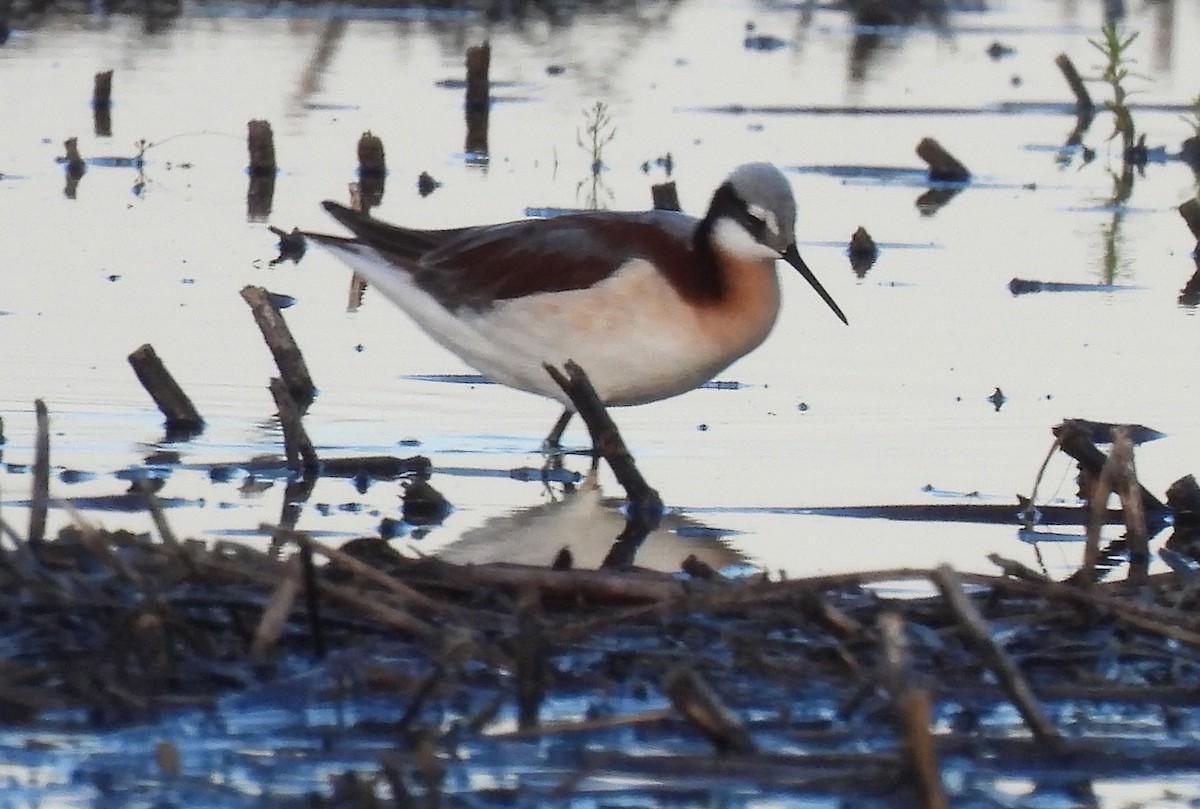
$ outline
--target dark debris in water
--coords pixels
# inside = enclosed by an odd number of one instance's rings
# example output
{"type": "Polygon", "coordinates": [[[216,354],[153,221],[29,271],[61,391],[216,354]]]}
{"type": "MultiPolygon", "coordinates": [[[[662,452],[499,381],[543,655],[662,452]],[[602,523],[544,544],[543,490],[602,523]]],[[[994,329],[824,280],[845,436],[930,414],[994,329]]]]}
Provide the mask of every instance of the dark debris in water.
{"type": "MultiPolygon", "coordinates": [[[[58,733],[112,733],[155,722],[156,763],[104,774],[111,794],[135,788],[140,799],[186,793],[202,803],[249,773],[269,786],[297,766],[309,777],[295,806],[406,806],[411,799],[451,806],[529,806],[617,796],[653,803],[744,806],[756,799],[837,794],[866,807],[913,805],[922,767],[974,774],[945,780],[948,797],[990,807],[999,778],[1024,778],[1050,792],[1113,774],[1162,775],[1200,767],[1200,753],[1190,741],[1200,722],[1200,592],[1175,574],[1090,587],[1051,581],[1001,559],[1002,575],[959,574],[947,568],[834,575],[795,580],[729,579],[701,565],[673,575],[640,570],[552,570],[500,564],[462,565],[401,555],[380,538],[362,538],[335,550],[300,534],[279,531],[273,554],[234,544],[166,541],[82,527],[33,545],[12,531],[0,557],[0,722],[58,733]],[[196,732],[171,731],[182,710],[216,736],[252,734],[232,745],[279,752],[247,769],[233,754],[197,765],[189,752],[196,732]],[[872,587],[889,581],[925,585],[937,595],[897,600],[872,587]],[[311,716],[323,712],[339,717],[317,733],[311,716]],[[929,715],[913,724],[912,700],[926,702],[929,715]],[[931,744],[923,755],[914,728],[931,744]]],[[[269,790],[239,792],[238,806],[293,805],[269,790]]],[[[84,760],[74,778],[98,777],[84,760]]]]}

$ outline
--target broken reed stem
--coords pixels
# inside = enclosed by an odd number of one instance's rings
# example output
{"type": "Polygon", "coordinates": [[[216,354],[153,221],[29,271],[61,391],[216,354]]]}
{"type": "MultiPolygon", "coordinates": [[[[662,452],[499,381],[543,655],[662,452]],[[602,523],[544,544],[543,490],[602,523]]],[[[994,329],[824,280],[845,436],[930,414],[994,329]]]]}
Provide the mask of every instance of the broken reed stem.
{"type": "Polygon", "coordinates": [[[96,137],[111,137],[112,133],[111,97],[113,70],[96,73],[94,77],[92,105],[93,109],[93,127],[96,137]]]}
{"type": "Polygon", "coordinates": [[[251,658],[258,664],[266,661],[270,649],[282,635],[301,587],[302,570],[298,554],[292,554],[282,566],[282,575],[274,587],[257,624],[250,650],[251,658]]]}
{"type": "Polygon", "coordinates": [[[368,130],[361,135],[357,145],[357,153],[360,177],[366,177],[381,178],[386,175],[386,161],[382,139],[368,130]]]}
{"type": "Polygon", "coordinates": [[[144,344],[129,354],[128,361],[142,386],[150,395],[166,421],[165,425],[168,433],[186,435],[196,433],[203,429],[205,423],[192,402],[164,365],[151,345],[144,344]]]}
{"type": "MultiPolygon", "coordinates": [[[[1073,419],[1067,419],[1052,429],[1063,451],[1078,462],[1080,466],[1094,476],[1099,476],[1107,460],[1106,456],[1090,441],[1088,429],[1073,419]]],[[[1144,511],[1147,515],[1156,516],[1167,512],[1166,506],[1144,487],[1139,485],[1139,489],[1144,511]]]]}
{"type": "Polygon", "coordinates": [[[86,166],[85,162],[78,148],[78,141],[77,137],[70,137],[64,141],[65,158],[68,174],[78,177],[84,173],[86,166]]]}
{"type": "Polygon", "coordinates": [[[1030,525],[1034,522],[1033,513],[1036,509],[1037,493],[1046,471],[1051,460],[1060,447],[1060,439],[1056,435],[1038,471],[1034,481],[1028,504],[1029,518],[1027,521],[1030,525]]]}
{"type": "Polygon", "coordinates": [[[321,614],[320,588],[311,547],[301,545],[300,550],[300,558],[304,584],[306,613],[309,625],[314,656],[318,659],[323,659],[326,654],[326,648],[325,636],[321,614]]]}
{"type": "Polygon", "coordinates": [[[1134,444],[1130,427],[1120,424],[1112,429],[1114,441],[1110,459],[1117,467],[1118,476],[1114,488],[1120,499],[1125,520],[1126,538],[1130,560],[1129,580],[1135,584],[1143,584],[1147,578],[1150,559],[1148,525],[1140,490],[1134,457],[1134,444]]]}
{"type": "Polygon", "coordinates": [[[881,678],[891,696],[894,718],[901,737],[901,744],[907,767],[914,780],[924,809],[947,809],[949,805],[946,798],[936,751],[930,728],[932,721],[932,706],[928,691],[912,685],[910,656],[903,617],[886,611],[878,617],[878,626],[883,646],[883,656],[881,678]]]}
{"type": "MultiPolygon", "coordinates": [[[[434,640],[444,633],[430,624],[408,613],[383,603],[352,587],[324,582],[318,582],[319,590],[324,597],[340,602],[360,611],[366,617],[425,640],[434,640]]],[[[281,576],[280,563],[264,558],[260,560],[263,570],[244,565],[227,563],[208,558],[199,558],[198,562],[210,570],[238,581],[247,581],[270,587],[275,586],[281,576]]]]}
{"type": "Polygon", "coordinates": [[[485,41],[481,45],[469,47],[466,52],[465,62],[466,70],[465,108],[466,126],[465,151],[469,154],[486,154],[488,150],[488,126],[490,107],[490,83],[489,76],[491,51],[489,42],[485,41]]]}
{"type": "Polygon", "coordinates": [[[655,210],[681,211],[676,185],[674,181],[668,181],[660,184],[651,185],[652,203],[655,210]]]}
{"type": "Polygon", "coordinates": [[[564,720],[545,722],[530,730],[519,730],[483,733],[484,738],[498,740],[514,740],[580,733],[588,733],[660,723],[674,718],[679,714],[672,708],[656,708],[616,716],[593,718],[578,720],[564,720]]]}
{"type": "Polygon", "coordinates": [[[247,125],[248,171],[252,177],[272,176],[276,174],[277,168],[272,127],[268,121],[259,119],[249,120],[247,125]]]}
{"type": "Polygon", "coordinates": [[[1178,211],[1183,218],[1193,236],[1197,241],[1197,252],[1200,253],[1200,199],[1193,197],[1178,206],[1178,211]]]}
{"type": "Polygon", "coordinates": [[[648,534],[657,527],[661,519],[663,505],[658,492],[649,485],[638,469],[616,426],[582,368],[571,359],[564,364],[565,373],[547,363],[544,368],[567,395],[587,426],[593,442],[593,451],[605,460],[626,492],[628,504],[626,527],[618,537],[601,565],[605,569],[625,567],[632,564],[638,549],[648,534]]]}
{"type": "Polygon", "coordinates": [[[520,590],[516,609],[518,631],[514,643],[514,662],[518,716],[518,729],[525,731],[538,727],[540,708],[545,696],[546,672],[546,648],[543,625],[543,615],[540,592],[534,587],[525,587],[520,590]]]}
{"type": "Polygon", "coordinates": [[[107,70],[94,74],[92,105],[95,110],[106,110],[110,108],[111,102],[112,78],[113,80],[114,70],[107,70]]]}
{"type": "Polygon", "coordinates": [[[359,183],[364,211],[381,203],[384,192],[387,171],[383,143],[379,137],[367,131],[360,138],[357,145],[359,183]]]}
{"type": "Polygon", "coordinates": [[[35,403],[36,427],[35,462],[34,460],[30,514],[30,525],[28,535],[28,544],[36,553],[44,541],[47,519],[49,495],[49,455],[50,451],[48,410],[43,400],[37,399],[35,403]]]}
{"type": "Polygon", "coordinates": [[[967,182],[971,176],[967,168],[936,141],[932,138],[926,137],[921,140],[916,148],[916,152],[929,166],[929,178],[934,181],[951,182],[967,182]]]}
{"type": "Polygon", "coordinates": [[[718,753],[748,755],[757,752],[757,746],[740,718],[726,705],[708,683],[692,667],[682,664],[669,670],[663,678],[663,689],[677,711],[711,742],[718,753]]]}
{"type": "Polygon", "coordinates": [[[454,612],[455,608],[451,605],[439,600],[431,598],[397,579],[366,564],[338,549],[323,544],[303,534],[293,534],[302,538],[301,542],[326,558],[333,564],[383,587],[410,605],[438,613],[454,612]]]}
{"type": "Polygon", "coordinates": [[[963,590],[958,574],[949,565],[941,565],[933,573],[932,579],[965,635],[969,645],[996,676],[1001,687],[1016,707],[1038,742],[1056,748],[1062,740],[1057,728],[1046,716],[1024,677],[1013,661],[993,639],[985,620],[963,590]]]}
{"type": "Polygon", "coordinates": [[[143,497],[147,509],[150,514],[163,545],[179,552],[182,547],[171,528],[161,504],[148,481],[142,480],[136,482],[131,486],[131,490],[135,491],[143,497]]]}
{"type": "Polygon", "coordinates": [[[319,473],[319,460],[314,447],[304,427],[300,410],[292,396],[288,386],[279,377],[273,377],[269,382],[270,391],[275,401],[282,429],[288,466],[298,471],[304,479],[315,478],[319,473]]]}
{"type": "Polygon", "coordinates": [[[1131,432],[1128,426],[1116,426],[1112,428],[1113,441],[1112,450],[1095,480],[1089,496],[1089,512],[1082,575],[1083,582],[1090,584],[1095,582],[1101,529],[1110,493],[1117,493],[1121,501],[1130,559],[1129,580],[1135,584],[1144,582],[1148,574],[1149,554],[1146,514],[1136,473],[1131,432]]]}
{"type": "Polygon", "coordinates": [[[1054,60],[1056,65],[1062,73],[1076,99],[1076,114],[1081,118],[1091,118],[1095,112],[1095,106],[1081,77],[1070,58],[1064,53],[1060,53],[1054,60]]]}
{"type": "Polygon", "coordinates": [[[274,359],[289,393],[302,412],[312,401],[315,393],[315,387],[302,354],[280,311],[265,288],[249,285],[241,289],[241,295],[250,307],[255,320],[274,359]]]}

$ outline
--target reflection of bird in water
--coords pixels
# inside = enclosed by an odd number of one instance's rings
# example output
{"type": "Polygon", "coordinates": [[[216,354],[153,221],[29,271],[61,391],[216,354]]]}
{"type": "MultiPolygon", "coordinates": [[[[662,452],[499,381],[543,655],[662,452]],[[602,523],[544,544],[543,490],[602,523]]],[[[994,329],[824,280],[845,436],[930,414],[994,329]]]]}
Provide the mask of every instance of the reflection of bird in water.
{"type": "Polygon", "coordinates": [[[561,401],[568,408],[550,438],[555,444],[574,407],[544,369],[572,360],[582,367],[605,405],[638,405],[681,394],[702,384],[765,340],[776,319],[781,298],[775,264],[779,258],[796,268],[841,320],[847,319],[798,254],[794,236],[796,207],[789,181],[770,163],[751,163],[736,168],[714,194],[703,220],[672,211],[625,213],[597,211],[477,227],[427,231],[394,226],[328,201],[324,207],[357,238],[307,234],[337,255],[442,344],[493,381],[561,401]]]}
{"type": "MultiPolygon", "coordinates": [[[[619,498],[605,498],[591,475],[578,488],[566,491],[561,499],[488,520],[437,552],[437,556],[449,562],[471,564],[502,562],[550,567],[564,546],[571,551],[573,568],[597,569],[626,524],[619,498]]],[[[746,563],[746,557],[728,545],[718,532],[680,514],[667,512],[663,516],[659,527],[648,536],[637,552],[635,566],[667,572],[677,572],[686,558],[692,555],[716,570],[746,563]]]]}

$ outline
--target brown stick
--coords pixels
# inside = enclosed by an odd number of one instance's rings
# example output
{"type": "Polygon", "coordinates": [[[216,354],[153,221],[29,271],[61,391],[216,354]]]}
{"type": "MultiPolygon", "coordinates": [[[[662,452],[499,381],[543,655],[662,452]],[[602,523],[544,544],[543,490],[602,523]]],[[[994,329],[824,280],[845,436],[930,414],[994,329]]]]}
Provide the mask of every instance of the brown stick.
{"type": "Polygon", "coordinates": [[[879,251],[876,243],[869,233],[863,226],[859,226],[850,238],[848,252],[852,268],[861,279],[871,267],[878,257],[879,251]]]}
{"type": "Polygon", "coordinates": [[[369,131],[365,131],[357,143],[357,153],[360,176],[381,177],[386,174],[386,162],[382,139],[369,131]]]}
{"type": "Polygon", "coordinates": [[[163,545],[175,551],[180,551],[182,547],[171,528],[161,504],[148,481],[137,481],[131,488],[143,497],[147,509],[150,514],[163,545]]]}
{"type": "Polygon", "coordinates": [[[103,109],[108,109],[111,105],[111,97],[113,70],[106,70],[108,71],[97,72],[94,76],[92,104],[94,109],[98,110],[103,109]]]}
{"type": "Polygon", "coordinates": [[[67,168],[69,174],[77,176],[82,175],[86,168],[85,162],[78,148],[78,141],[77,137],[71,137],[64,141],[65,161],[67,168]]]}
{"type": "Polygon", "coordinates": [[[454,565],[435,559],[426,559],[413,563],[421,566],[421,571],[442,586],[462,592],[477,591],[483,587],[498,587],[515,590],[528,586],[536,586],[546,598],[564,598],[609,603],[645,603],[674,602],[701,588],[702,582],[687,582],[660,574],[623,575],[610,570],[584,570],[554,571],[545,568],[498,564],[492,565],[454,565]]]}
{"type": "MultiPolygon", "coordinates": [[[[288,531],[286,536],[302,544],[306,544],[315,552],[328,559],[331,563],[384,588],[411,606],[428,610],[437,613],[452,613],[456,611],[454,607],[441,601],[431,598],[397,579],[361,561],[339,549],[325,545],[302,533],[288,531]]],[[[273,530],[274,526],[263,526],[268,530],[273,530]]]]}
{"type": "Polygon", "coordinates": [[[653,209],[660,210],[680,211],[681,209],[675,182],[673,180],[659,184],[655,184],[651,186],[653,209]]]}
{"type": "Polygon", "coordinates": [[[194,435],[203,429],[205,423],[192,402],[166,368],[151,345],[144,344],[132,352],[127,359],[139,381],[152,398],[166,420],[166,429],[169,434],[194,435]]]}
{"type": "Polygon", "coordinates": [[[941,565],[934,571],[932,579],[957,620],[969,644],[996,676],[1001,686],[1020,713],[1036,739],[1047,746],[1056,747],[1062,739],[1056,727],[1045,715],[1023,675],[1009,656],[993,640],[983,617],[963,591],[957,573],[947,565],[941,565]]]}
{"type": "Polygon", "coordinates": [[[1084,555],[1080,578],[1085,584],[1095,583],[1097,576],[1096,566],[1099,559],[1100,532],[1110,494],[1116,492],[1121,500],[1126,528],[1126,537],[1130,553],[1130,581],[1136,583],[1144,582],[1148,572],[1149,554],[1145,511],[1133,461],[1133,445],[1129,427],[1112,427],[1113,447],[1088,493],[1089,511],[1084,555]]]}
{"type": "Polygon", "coordinates": [[[357,147],[359,182],[364,210],[379,205],[382,201],[387,171],[383,143],[379,137],[367,131],[360,138],[357,147]]]}
{"type": "Polygon", "coordinates": [[[1192,234],[1196,238],[1198,243],[1197,247],[1200,249],[1200,199],[1194,197],[1179,205],[1178,210],[1192,234]]]}
{"type": "Polygon", "coordinates": [[[248,285],[241,290],[242,297],[248,304],[280,371],[289,393],[302,412],[313,399],[315,388],[303,357],[280,311],[265,288],[248,285]]]}
{"type": "Polygon", "coordinates": [[[884,650],[883,679],[892,697],[895,720],[899,729],[908,768],[914,779],[925,809],[944,809],[948,807],[935,746],[931,734],[932,709],[928,691],[912,686],[910,674],[911,669],[903,619],[895,613],[883,613],[878,623],[884,650]]]}
{"type": "Polygon", "coordinates": [[[1054,60],[1056,65],[1062,73],[1075,97],[1077,114],[1089,117],[1094,114],[1095,108],[1094,104],[1081,77],[1070,58],[1064,53],[1060,53],[1054,60]]]}
{"type": "Polygon", "coordinates": [[[285,450],[289,467],[299,470],[305,478],[313,478],[319,474],[319,461],[313,445],[304,427],[300,411],[288,388],[280,378],[276,377],[269,381],[270,390],[275,401],[284,436],[285,450]]]}
{"type": "Polygon", "coordinates": [[[532,729],[481,734],[488,739],[520,739],[579,733],[593,733],[599,731],[653,724],[672,719],[678,714],[671,708],[658,708],[618,716],[579,720],[565,720],[545,722],[532,729]]]}
{"type": "Polygon", "coordinates": [[[465,143],[465,152],[475,154],[486,154],[488,150],[488,126],[490,102],[490,43],[485,41],[482,45],[470,47],[466,50],[466,82],[465,109],[467,129],[465,143]]]}
{"type": "Polygon", "coordinates": [[[681,665],[668,671],[664,678],[663,689],[678,712],[690,721],[714,746],[718,753],[749,754],[756,752],[757,748],[751,736],[739,717],[730,710],[706,681],[689,666],[681,665]]]}
{"type": "Polygon", "coordinates": [[[530,730],[538,725],[540,708],[545,696],[546,669],[543,618],[539,593],[535,587],[522,588],[518,597],[517,610],[518,631],[515,640],[514,664],[517,696],[518,726],[519,730],[530,730]]]}
{"type": "MultiPolygon", "coordinates": [[[[443,633],[430,624],[414,616],[376,600],[351,587],[321,581],[319,587],[323,596],[350,606],[362,612],[363,616],[427,640],[437,638],[443,633]]],[[[271,587],[275,586],[282,574],[281,564],[263,557],[259,559],[262,569],[239,564],[235,565],[207,557],[197,557],[197,563],[210,570],[238,581],[248,581],[271,587]]]]}
{"type": "Polygon", "coordinates": [[[965,166],[944,149],[936,140],[927,137],[922,139],[916,148],[916,152],[929,166],[929,176],[932,181],[964,182],[970,179],[970,173],[965,166]]]}
{"type": "MultiPolygon", "coordinates": [[[[1118,619],[1132,626],[1200,648],[1200,621],[1193,614],[1120,597],[1098,588],[1088,590],[1053,581],[1037,582],[1027,580],[966,573],[960,573],[959,577],[961,581],[1001,591],[1083,605],[1093,609],[1109,611],[1118,619]]],[[[1118,586],[1124,587],[1126,582],[1117,582],[1118,586]]]]}
{"type": "Polygon", "coordinates": [[[1113,487],[1120,499],[1125,518],[1126,538],[1130,559],[1129,580],[1135,584],[1144,583],[1148,575],[1149,557],[1149,541],[1146,516],[1142,502],[1134,457],[1134,447],[1129,426],[1113,427],[1113,448],[1108,461],[1114,468],[1115,479],[1113,487]]]}
{"type": "MultiPolygon", "coordinates": [[[[1089,438],[1090,431],[1076,420],[1066,419],[1051,430],[1058,439],[1063,451],[1078,462],[1081,467],[1093,475],[1099,476],[1107,459],[1103,452],[1096,448],[1089,438]]],[[[1144,487],[1139,486],[1144,511],[1152,515],[1164,513],[1166,506],[1144,487]]]]}
{"type": "Polygon", "coordinates": [[[294,553],[283,565],[283,572],[263,610],[256,628],[250,650],[251,658],[258,663],[264,662],[270,649],[278,640],[282,634],[297,597],[301,589],[301,567],[299,555],[294,553]]]}
{"type": "Polygon", "coordinates": [[[247,140],[249,163],[248,169],[251,176],[274,176],[277,169],[272,127],[268,121],[256,119],[248,122],[247,127],[248,131],[247,140]]]}
{"type": "Polygon", "coordinates": [[[33,471],[28,542],[32,550],[37,553],[45,539],[49,494],[49,454],[50,450],[48,409],[42,399],[35,400],[36,430],[35,458],[33,471]]]}
{"type": "Polygon", "coordinates": [[[391,480],[404,475],[429,475],[432,466],[428,458],[421,456],[413,456],[406,458],[398,458],[394,456],[359,456],[350,457],[327,458],[322,460],[321,471],[324,476],[343,477],[354,477],[365,476],[378,480],[391,480]]]}
{"type": "Polygon", "coordinates": [[[113,71],[109,70],[94,74],[93,99],[92,98],[94,132],[97,137],[112,137],[111,90],[113,71]]]}

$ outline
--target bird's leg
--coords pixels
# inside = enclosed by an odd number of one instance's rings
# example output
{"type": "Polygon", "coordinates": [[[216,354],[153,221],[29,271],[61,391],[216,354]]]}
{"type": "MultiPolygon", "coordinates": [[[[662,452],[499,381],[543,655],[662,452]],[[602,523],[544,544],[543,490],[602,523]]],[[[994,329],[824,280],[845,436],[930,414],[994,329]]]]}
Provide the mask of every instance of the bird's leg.
{"type": "Polygon", "coordinates": [[[564,469],[561,439],[564,432],[575,412],[572,408],[566,407],[555,423],[550,432],[544,440],[542,446],[542,451],[545,456],[545,462],[542,468],[543,477],[547,482],[564,469]]]}
{"type": "Polygon", "coordinates": [[[548,455],[556,455],[561,456],[561,439],[568,425],[575,413],[574,408],[566,407],[557,420],[542,444],[543,452],[548,455]]]}

